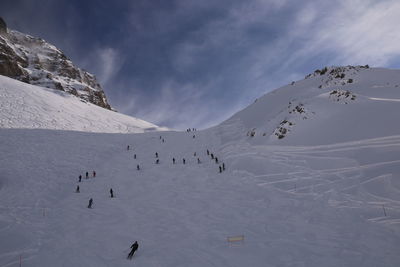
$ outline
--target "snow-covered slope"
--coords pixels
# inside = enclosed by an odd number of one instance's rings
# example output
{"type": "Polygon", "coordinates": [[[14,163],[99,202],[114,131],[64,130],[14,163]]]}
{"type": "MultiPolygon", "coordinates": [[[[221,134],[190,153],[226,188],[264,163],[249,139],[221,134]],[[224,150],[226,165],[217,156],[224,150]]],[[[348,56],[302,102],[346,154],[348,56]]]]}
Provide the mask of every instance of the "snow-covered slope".
{"type": "Polygon", "coordinates": [[[353,267],[400,266],[400,226],[400,124],[394,114],[398,108],[397,70],[348,68],[345,75],[354,80],[351,84],[337,85],[346,81],[342,78],[330,79],[328,75],[316,73],[304,80],[277,90],[261,98],[257,102],[216,127],[199,132],[153,132],[141,134],[106,134],[36,129],[0,129],[0,266],[104,266],[181,267],[185,266],[273,267],[277,266],[338,267],[353,267]],[[293,123],[282,139],[272,133],[284,118],[293,123]],[[131,261],[126,259],[130,246],[136,239],[139,243],[139,249],[131,261]],[[349,129],[347,115],[354,122],[363,121],[349,129]],[[241,241],[229,242],[229,237],[244,237],[241,241]],[[109,198],[110,187],[114,190],[117,198],[109,198]],[[91,197],[94,201],[93,209],[86,208],[91,197]],[[207,150],[218,158],[218,163],[207,154],[207,150]],[[218,171],[223,162],[227,170],[218,171]],[[393,118],[382,127],[385,118],[393,118]],[[85,171],[90,172],[90,178],[85,179],[85,171]],[[81,193],[73,192],[79,184],[81,193]],[[97,174],[94,179],[91,174],[94,169],[97,174]],[[83,175],[82,182],[78,181],[78,175],[83,175]],[[159,156],[156,164],[156,151],[159,156]]]}
{"type": "Polygon", "coordinates": [[[139,133],[147,131],[166,130],[164,129],[145,121],[102,108],[75,96],[62,91],[44,88],[20,82],[16,80],[0,75],[0,128],[17,128],[50,129],[67,130],[93,132],[114,133],[139,133]]]}
{"type": "Polygon", "coordinates": [[[398,110],[400,106],[400,70],[348,66],[327,68],[323,72],[319,71],[309,75],[305,79],[280,88],[267,94],[245,109],[237,113],[223,124],[237,123],[243,130],[242,136],[253,136],[252,142],[262,144],[291,144],[296,145],[315,144],[325,144],[394,135],[400,134],[398,110]]]}

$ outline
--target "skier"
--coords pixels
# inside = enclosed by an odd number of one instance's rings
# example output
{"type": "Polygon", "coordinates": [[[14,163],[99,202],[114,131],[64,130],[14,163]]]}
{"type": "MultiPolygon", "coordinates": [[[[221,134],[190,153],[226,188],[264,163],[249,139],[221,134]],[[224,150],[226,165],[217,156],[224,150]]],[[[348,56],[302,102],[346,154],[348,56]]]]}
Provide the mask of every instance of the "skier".
{"type": "Polygon", "coordinates": [[[93,177],[96,177],[96,173],[97,172],[93,171],[93,177]]]}
{"type": "Polygon", "coordinates": [[[78,193],[80,193],[80,190],[79,185],[78,185],[75,192],[78,193]]]}
{"type": "Polygon", "coordinates": [[[137,166],[137,170],[140,170],[140,166],[138,164],[137,166]]]}
{"type": "Polygon", "coordinates": [[[160,136],[160,139],[162,139],[162,136],[160,136]]]}
{"type": "Polygon", "coordinates": [[[222,173],[222,168],[223,167],[219,166],[219,172],[222,173]]]}
{"type": "Polygon", "coordinates": [[[134,154],[134,159],[136,159],[136,154],[134,154]]]}
{"type": "Polygon", "coordinates": [[[197,154],[195,153],[197,152],[194,152],[194,156],[195,158],[197,154]]]}
{"type": "Polygon", "coordinates": [[[162,140],[163,144],[165,141],[163,138],[162,140]]]}
{"type": "Polygon", "coordinates": [[[86,179],[90,178],[89,177],[89,173],[87,172],[86,172],[86,179]]]}
{"type": "Polygon", "coordinates": [[[130,248],[131,248],[130,254],[129,252],[127,259],[128,257],[128,259],[132,259],[132,258],[135,252],[138,248],[139,246],[136,240],[135,243],[132,244],[130,248]]]}
{"type": "Polygon", "coordinates": [[[210,155],[210,153],[208,149],[207,150],[207,155],[210,155]]]}
{"type": "Polygon", "coordinates": [[[223,171],[225,171],[225,164],[223,162],[222,167],[223,171]]]}
{"type": "Polygon", "coordinates": [[[130,150],[130,146],[128,144],[127,149],[128,150],[130,150]]]}
{"type": "Polygon", "coordinates": [[[156,162],[156,164],[159,164],[159,159],[157,159],[156,162]]]}
{"type": "Polygon", "coordinates": [[[199,158],[197,158],[197,159],[198,164],[202,163],[201,162],[199,158]]]}
{"type": "Polygon", "coordinates": [[[172,159],[173,163],[174,165],[175,163],[175,158],[172,159]]]}
{"type": "Polygon", "coordinates": [[[183,157],[183,164],[185,164],[185,159],[183,157]]]}
{"type": "Polygon", "coordinates": [[[92,208],[93,200],[94,199],[90,198],[88,206],[88,208],[92,208]]]}
{"type": "Polygon", "coordinates": [[[214,156],[212,152],[211,154],[211,158],[214,159],[214,156]]]}
{"type": "Polygon", "coordinates": [[[113,198],[114,197],[113,190],[111,187],[110,192],[110,197],[113,198]]]}
{"type": "Polygon", "coordinates": [[[83,175],[79,175],[79,182],[81,182],[82,176],[83,175]]]}
{"type": "Polygon", "coordinates": [[[193,138],[195,138],[195,135],[193,135],[193,138]]]}
{"type": "Polygon", "coordinates": [[[158,157],[158,153],[156,151],[155,156],[157,159],[158,157]]]}
{"type": "Polygon", "coordinates": [[[216,164],[218,164],[218,158],[216,156],[215,159],[216,164]]]}

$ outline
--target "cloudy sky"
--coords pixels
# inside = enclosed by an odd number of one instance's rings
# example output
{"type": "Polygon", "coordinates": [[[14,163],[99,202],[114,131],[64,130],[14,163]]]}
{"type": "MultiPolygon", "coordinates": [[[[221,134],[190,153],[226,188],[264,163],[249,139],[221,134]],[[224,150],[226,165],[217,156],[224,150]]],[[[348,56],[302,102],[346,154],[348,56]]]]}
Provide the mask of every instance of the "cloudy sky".
{"type": "Polygon", "coordinates": [[[5,19],[9,28],[43,38],[61,49],[77,65],[96,75],[100,81],[112,106],[121,112],[141,118],[160,125],[178,129],[185,129],[189,127],[205,128],[220,122],[251,103],[258,97],[276,88],[303,77],[317,68],[333,65],[369,65],[375,67],[400,68],[400,1],[394,0],[189,0],[118,0],[111,1],[79,0],[2,0],[0,14],[5,19]]]}

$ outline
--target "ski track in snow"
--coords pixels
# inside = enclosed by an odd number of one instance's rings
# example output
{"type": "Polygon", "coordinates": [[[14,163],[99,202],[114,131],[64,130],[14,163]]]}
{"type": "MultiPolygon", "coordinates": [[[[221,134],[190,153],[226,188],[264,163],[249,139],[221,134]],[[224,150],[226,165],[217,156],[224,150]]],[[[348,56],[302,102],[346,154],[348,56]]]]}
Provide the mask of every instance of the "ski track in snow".
{"type": "MultiPolygon", "coordinates": [[[[215,129],[192,133],[178,133],[170,132],[129,135],[97,134],[39,130],[10,130],[0,129],[2,153],[0,157],[0,266],[19,266],[19,255],[23,260],[22,266],[173,266],[394,266],[399,262],[400,184],[397,178],[400,169],[399,161],[390,153],[394,148],[398,156],[400,136],[394,136],[326,146],[295,147],[285,146],[251,146],[245,141],[231,142],[222,134],[227,130],[215,129]],[[205,154],[207,148],[228,166],[226,172],[218,173],[218,165],[205,154]],[[125,260],[130,246],[136,239],[139,243],[139,248],[132,261],[125,260]],[[226,237],[244,234],[245,240],[237,246],[229,246],[226,237]],[[96,170],[98,177],[85,179],[84,172],[96,170]],[[94,201],[93,209],[87,209],[88,200],[92,197],[94,201]],[[112,187],[117,197],[111,199],[108,192],[112,187]],[[155,164],[155,152],[159,153],[160,164],[155,164]],[[75,187],[80,184],[81,193],[74,193],[75,187]],[[374,155],[378,150],[381,160],[376,161],[374,155]],[[78,174],[83,174],[82,182],[77,183],[78,174]],[[140,164],[142,170],[136,171],[136,164],[140,164]],[[195,151],[202,162],[198,165],[195,151]],[[386,158],[382,151],[389,148],[386,158]],[[383,204],[388,215],[383,216],[383,204]],[[172,157],[176,158],[176,164],[172,165],[172,157]],[[165,144],[158,138],[162,134],[165,144]],[[132,149],[126,150],[128,143],[132,149]],[[184,156],[186,164],[181,164],[184,156]]],[[[224,126],[233,131],[234,124],[224,126]]]]}

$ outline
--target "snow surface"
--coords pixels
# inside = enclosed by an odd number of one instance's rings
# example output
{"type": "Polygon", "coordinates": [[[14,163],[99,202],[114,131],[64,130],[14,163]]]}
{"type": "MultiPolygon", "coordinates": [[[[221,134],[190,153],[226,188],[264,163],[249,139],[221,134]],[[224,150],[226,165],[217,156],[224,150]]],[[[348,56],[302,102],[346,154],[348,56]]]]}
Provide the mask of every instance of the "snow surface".
{"type": "Polygon", "coordinates": [[[116,112],[105,109],[92,104],[70,94],[57,90],[40,87],[28,84],[0,75],[0,128],[32,128],[66,130],[93,132],[116,133],[141,133],[146,131],[167,130],[151,123],[116,112]]]}
{"type": "Polygon", "coordinates": [[[397,83],[399,70],[363,69],[354,74],[354,83],[334,88],[330,85],[318,88],[323,77],[316,76],[279,89],[259,99],[252,105],[218,126],[199,132],[154,132],[139,134],[110,134],[37,129],[0,129],[0,266],[19,266],[21,257],[23,266],[143,266],[147,267],[210,266],[400,266],[400,129],[396,113],[399,102],[370,99],[400,99],[397,83]],[[285,119],[295,122],[283,139],[278,139],[273,130],[285,119]],[[356,95],[355,101],[329,94],[333,89],[350,90],[356,95]],[[226,171],[219,173],[218,166],[206,153],[207,148],[226,164],[226,171]],[[139,243],[139,248],[132,261],[126,259],[130,246],[136,239],[139,243]],[[96,169],[97,175],[78,183],[78,176],[96,169]],[[244,242],[228,244],[227,237],[244,235],[244,242]],[[304,113],[289,113],[300,101],[303,105],[304,113]],[[86,208],[90,197],[94,200],[93,210],[86,208]],[[108,192],[112,187],[117,197],[111,199],[108,192]],[[161,162],[155,165],[157,151],[161,162]],[[73,192],[78,184],[82,193],[73,192]],[[254,136],[248,135],[249,130],[255,132],[254,136]],[[142,169],[135,170],[138,163],[142,169]],[[174,156],[177,163],[171,164],[174,156]]]}

